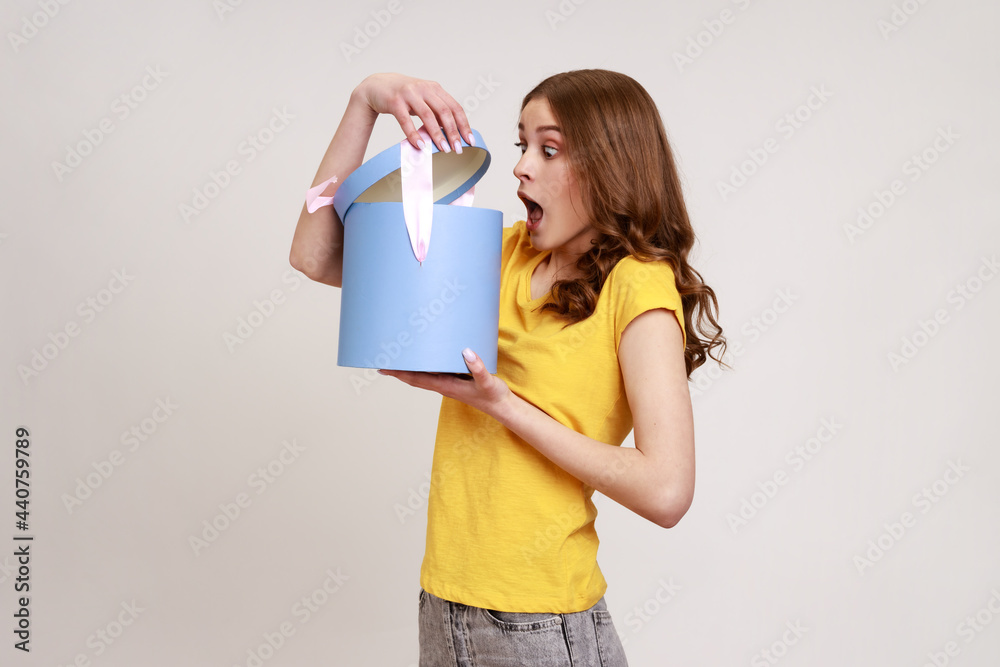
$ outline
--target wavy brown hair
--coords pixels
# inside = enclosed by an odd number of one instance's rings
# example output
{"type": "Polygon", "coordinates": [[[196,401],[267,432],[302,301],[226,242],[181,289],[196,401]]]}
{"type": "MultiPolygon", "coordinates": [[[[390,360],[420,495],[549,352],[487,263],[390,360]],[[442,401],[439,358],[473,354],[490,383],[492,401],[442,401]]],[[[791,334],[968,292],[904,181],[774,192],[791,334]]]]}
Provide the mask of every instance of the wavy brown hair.
{"type": "Polygon", "coordinates": [[[608,70],[590,69],[560,73],[544,79],[522,99],[521,111],[534,98],[546,99],[564,138],[571,170],[589,207],[590,224],[600,234],[592,247],[575,264],[584,276],[555,282],[552,289],[552,301],[544,304],[543,309],[552,310],[567,320],[567,325],[584,320],[592,314],[607,276],[621,259],[629,254],[642,261],[666,260],[671,266],[682,302],[687,339],[684,359],[688,377],[710,357],[721,364],[727,345],[713,311],[718,312],[716,294],[686,260],[696,238],[689,219],[674,158],[659,111],[649,93],[630,76],[608,70]],[[718,357],[711,353],[716,347],[722,350],[718,357]]]}

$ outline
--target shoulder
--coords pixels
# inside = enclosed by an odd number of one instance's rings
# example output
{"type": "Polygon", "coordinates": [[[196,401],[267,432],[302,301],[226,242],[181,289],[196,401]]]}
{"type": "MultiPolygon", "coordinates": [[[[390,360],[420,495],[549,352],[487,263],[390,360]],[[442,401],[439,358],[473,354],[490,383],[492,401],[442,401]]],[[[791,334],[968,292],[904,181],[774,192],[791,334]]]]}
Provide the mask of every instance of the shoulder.
{"type": "Polygon", "coordinates": [[[686,335],[682,300],[676,285],[675,274],[670,263],[664,260],[646,262],[639,260],[632,256],[627,256],[618,262],[609,275],[602,293],[602,298],[606,294],[615,324],[615,343],[618,350],[622,334],[629,324],[640,315],[648,311],[662,308],[672,312],[680,327],[686,346],[686,335]]]}
{"type": "Polygon", "coordinates": [[[670,263],[664,260],[645,262],[630,255],[621,259],[611,271],[606,282],[606,287],[611,287],[611,297],[636,297],[646,293],[651,293],[659,295],[676,295],[678,304],[681,298],[677,291],[674,271],[670,263]]]}

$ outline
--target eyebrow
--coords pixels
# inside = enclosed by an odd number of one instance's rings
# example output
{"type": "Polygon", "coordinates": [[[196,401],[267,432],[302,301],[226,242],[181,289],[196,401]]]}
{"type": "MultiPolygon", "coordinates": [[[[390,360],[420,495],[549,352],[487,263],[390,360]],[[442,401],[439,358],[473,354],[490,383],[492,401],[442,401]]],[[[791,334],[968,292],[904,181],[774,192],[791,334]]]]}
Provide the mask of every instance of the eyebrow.
{"type": "MultiPolygon", "coordinates": [[[[561,129],[555,125],[548,125],[544,126],[540,126],[536,128],[536,132],[553,131],[561,133],[561,129]]],[[[524,129],[523,123],[519,122],[517,127],[519,131],[523,131],[524,129]]]]}

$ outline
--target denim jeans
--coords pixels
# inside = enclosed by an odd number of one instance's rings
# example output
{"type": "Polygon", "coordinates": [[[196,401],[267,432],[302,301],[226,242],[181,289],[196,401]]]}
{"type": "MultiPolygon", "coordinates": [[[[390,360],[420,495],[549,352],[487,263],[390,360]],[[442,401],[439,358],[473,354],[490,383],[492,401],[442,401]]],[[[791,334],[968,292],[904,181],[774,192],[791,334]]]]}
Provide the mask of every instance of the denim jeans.
{"type": "Polygon", "coordinates": [[[628,667],[625,654],[603,597],[592,608],[580,612],[563,614],[504,612],[484,609],[442,599],[421,589],[419,599],[419,667],[510,667],[528,665],[535,667],[628,667]]]}

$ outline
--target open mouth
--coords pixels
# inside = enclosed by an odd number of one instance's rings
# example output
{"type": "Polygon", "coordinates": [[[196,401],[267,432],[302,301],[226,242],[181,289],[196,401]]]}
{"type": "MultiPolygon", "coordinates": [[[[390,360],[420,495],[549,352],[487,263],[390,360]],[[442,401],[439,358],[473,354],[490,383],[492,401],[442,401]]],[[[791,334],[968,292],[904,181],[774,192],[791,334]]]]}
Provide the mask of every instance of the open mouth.
{"type": "Polygon", "coordinates": [[[543,208],[536,202],[519,191],[518,196],[525,205],[527,213],[526,227],[530,231],[536,230],[543,216],[543,208]]]}

